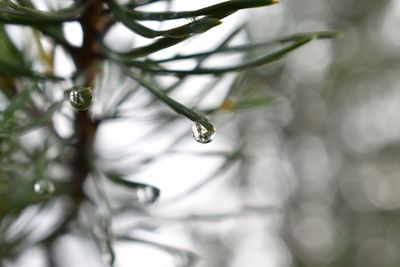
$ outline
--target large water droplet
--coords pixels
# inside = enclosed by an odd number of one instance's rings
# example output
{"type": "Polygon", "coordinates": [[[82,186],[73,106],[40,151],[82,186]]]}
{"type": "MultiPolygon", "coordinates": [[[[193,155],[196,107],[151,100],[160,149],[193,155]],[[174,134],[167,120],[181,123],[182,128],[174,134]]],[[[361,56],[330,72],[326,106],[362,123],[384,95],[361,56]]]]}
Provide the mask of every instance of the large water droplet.
{"type": "Polygon", "coordinates": [[[160,194],[160,190],[157,188],[153,186],[147,185],[143,185],[145,186],[139,187],[136,190],[136,197],[138,202],[143,205],[150,204],[154,203],[159,198],[160,194]]]}
{"type": "Polygon", "coordinates": [[[34,185],[34,192],[37,194],[41,196],[48,196],[54,193],[55,189],[55,186],[53,182],[49,180],[45,179],[44,179],[37,181],[34,185]]]}
{"type": "Polygon", "coordinates": [[[73,87],[70,91],[69,96],[69,100],[71,105],[76,109],[81,111],[86,110],[90,107],[92,100],[92,92],[91,88],[87,87],[73,87]]]}
{"type": "Polygon", "coordinates": [[[197,142],[205,144],[210,142],[214,139],[216,132],[215,128],[212,124],[213,128],[213,129],[210,130],[203,126],[200,122],[196,121],[194,121],[192,127],[192,133],[193,137],[197,142]]]}

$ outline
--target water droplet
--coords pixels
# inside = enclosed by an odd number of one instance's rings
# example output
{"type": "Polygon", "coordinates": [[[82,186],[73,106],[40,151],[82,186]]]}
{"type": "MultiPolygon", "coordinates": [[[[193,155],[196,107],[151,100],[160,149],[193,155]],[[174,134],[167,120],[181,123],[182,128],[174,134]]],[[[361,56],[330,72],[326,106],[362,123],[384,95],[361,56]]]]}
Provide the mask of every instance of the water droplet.
{"type": "Polygon", "coordinates": [[[136,197],[138,202],[143,205],[150,204],[154,203],[158,199],[160,194],[160,190],[157,188],[153,186],[147,185],[142,186],[144,187],[140,187],[136,189],[136,197]]]}
{"type": "Polygon", "coordinates": [[[42,196],[48,196],[55,192],[55,186],[53,182],[49,180],[45,179],[37,181],[34,185],[34,192],[39,195],[42,196]]]}
{"type": "Polygon", "coordinates": [[[171,254],[174,255],[174,259],[176,267],[177,266],[194,266],[196,263],[198,259],[198,256],[190,251],[171,251],[171,254]]]}
{"type": "Polygon", "coordinates": [[[206,129],[200,122],[196,121],[194,121],[192,127],[192,133],[193,137],[197,142],[205,144],[210,142],[214,139],[216,132],[215,128],[212,124],[213,128],[214,129],[210,130],[206,129]]]}
{"type": "Polygon", "coordinates": [[[107,251],[104,251],[102,254],[102,259],[104,263],[108,266],[114,266],[115,260],[115,255],[113,251],[111,250],[107,251]]]}
{"type": "Polygon", "coordinates": [[[76,109],[81,111],[86,110],[90,107],[92,100],[92,92],[91,88],[87,87],[73,87],[70,91],[69,96],[69,100],[71,105],[76,109]]]}

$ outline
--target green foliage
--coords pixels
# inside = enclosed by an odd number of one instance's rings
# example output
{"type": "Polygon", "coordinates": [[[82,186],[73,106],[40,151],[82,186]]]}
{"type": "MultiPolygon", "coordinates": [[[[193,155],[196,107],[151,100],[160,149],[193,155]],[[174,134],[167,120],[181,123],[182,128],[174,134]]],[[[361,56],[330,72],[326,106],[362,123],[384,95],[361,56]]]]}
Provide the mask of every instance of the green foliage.
{"type": "MultiPolygon", "coordinates": [[[[103,236],[93,235],[102,253],[113,255],[111,225],[111,214],[116,213],[101,183],[112,183],[129,190],[138,197],[132,205],[144,212],[140,204],[150,204],[159,197],[160,190],[153,186],[128,180],[121,175],[103,169],[97,164],[93,149],[97,127],[104,121],[119,117],[119,109],[137,90],[144,89],[155,97],[147,107],[151,107],[156,102],[164,104],[175,112],[166,114],[164,110],[158,115],[168,117],[166,124],[160,125],[159,129],[179,119],[181,115],[194,122],[200,123],[205,129],[214,131],[215,127],[206,116],[215,114],[269,106],[275,101],[275,97],[262,95],[242,95],[236,90],[242,76],[238,75],[227,94],[225,100],[218,106],[202,110],[196,108],[196,102],[191,106],[179,102],[171,97],[170,93],[180,88],[185,80],[194,75],[211,75],[213,82],[208,89],[198,93],[197,103],[205,98],[226,73],[242,71],[279,60],[296,49],[316,39],[329,39],[337,36],[337,32],[311,32],[294,34],[266,42],[250,44],[232,45],[232,40],[246,29],[242,26],[238,27],[212,50],[196,53],[172,54],[163,59],[152,59],[153,54],[167,48],[174,46],[220,25],[224,18],[240,10],[267,6],[277,3],[273,0],[231,0],[196,10],[155,12],[142,11],[138,8],[158,1],[133,1],[124,5],[115,0],[99,0],[77,1],[71,6],[49,11],[38,10],[30,0],[0,0],[0,36],[0,84],[2,109],[0,117],[0,260],[21,252],[27,244],[26,238],[30,234],[25,230],[14,235],[12,225],[27,208],[37,207],[41,210],[62,197],[69,200],[60,223],[43,236],[29,241],[33,245],[40,244],[51,248],[52,244],[60,235],[68,233],[70,224],[79,219],[79,210],[92,209],[106,209],[105,215],[99,220],[93,219],[93,224],[101,224],[103,236]],[[136,87],[127,89],[111,108],[111,113],[94,118],[87,109],[92,97],[92,91],[96,94],[96,79],[107,64],[135,82],[136,87]],[[134,33],[152,40],[150,44],[134,48],[125,52],[114,51],[104,43],[104,36],[115,23],[122,23],[134,33]],[[7,30],[7,25],[22,25],[31,30],[38,45],[33,62],[26,56],[27,49],[18,49],[7,30]],[[54,52],[57,47],[62,47],[75,63],[76,71],[71,77],[59,78],[54,75],[54,52]],[[82,47],[76,47],[69,43],[63,34],[63,24],[72,21],[80,23],[84,35],[82,47]],[[247,60],[220,67],[204,67],[203,62],[221,54],[240,54],[247,60]],[[162,21],[182,19],[191,19],[179,27],[162,30],[153,29],[143,25],[141,21],[162,21]],[[67,118],[73,127],[73,135],[66,137],[60,135],[53,122],[56,114],[67,118]],[[194,68],[180,69],[169,67],[165,64],[182,60],[193,60],[196,64],[194,68]],[[51,184],[46,194],[35,194],[33,185],[42,186],[50,182],[55,184],[55,193],[51,184]],[[84,184],[89,178],[93,180],[97,198],[85,192],[84,184]],[[177,81],[167,87],[156,79],[166,75],[177,77],[177,81]],[[74,113],[63,113],[66,101],[76,91],[71,104],[76,109],[74,113]],[[39,143],[32,148],[28,141],[33,133],[40,133],[39,143]],[[51,41],[51,48],[45,51],[41,45],[42,37],[51,41]],[[53,177],[52,167],[60,168],[61,177],[53,177]],[[259,51],[257,58],[252,58],[252,52],[259,51]],[[55,96],[62,89],[61,99],[55,96]]],[[[220,153],[225,162],[205,181],[195,186],[188,194],[207,184],[210,180],[224,172],[243,156],[240,146],[231,153],[220,153]]],[[[173,253],[179,252],[194,256],[191,252],[156,244],[160,248],[173,253]]],[[[155,245],[151,242],[123,235],[118,239],[155,245]]],[[[114,256],[110,256],[107,264],[112,265],[114,256]]],[[[44,191],[38,188],[36,193],[44,191]]],[[[155,159],[150,157],[147,162],[155,159]]]]}
{"type": "Polygon", "coordinates": [[[4,25],[0,25],[0,74],[7,76],[20,76],[31,75],[32,73],[26,63],[23,56],[20,51],[19,51],[11,40],[7,33],[6,33],[4,25]]]}

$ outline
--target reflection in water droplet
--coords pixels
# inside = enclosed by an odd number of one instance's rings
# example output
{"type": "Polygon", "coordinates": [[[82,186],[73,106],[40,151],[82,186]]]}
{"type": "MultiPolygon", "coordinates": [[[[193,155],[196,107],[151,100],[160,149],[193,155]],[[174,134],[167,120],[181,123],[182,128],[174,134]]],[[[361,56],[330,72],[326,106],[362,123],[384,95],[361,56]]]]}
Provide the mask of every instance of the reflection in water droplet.
{"type": "Polygon", "coordinates": [[[69,100],[71,105],[76,109],[82,111],[87,109],[90,107],[92,100],[92,93],[91,88],[87,87],[73,87],[70,92],[69,95],[69,100]]]}
{"type": "Polygon", "coordinates": [[[143,185],[145,186],[136,189],[136,195],[137,201],[141,204],[151,204],[158,200],[160,194],[160,190],[158,188],[151,186],[147,185],[143,185]]]}
{"type": "Polygon", "coordinates": [[[55,186],[53,182],[49,180],[45,179],[43,179],[38,181],[34,184],[34,192],[39,195],[44,196],[48,196],[55,192],[55,186]]]}
{"type": "Polygon", "coordinates": [[[214,139],[216,132],[215,127],[211,130],[206,129],[200,122],[194,121],[192,127],[192,133],[193,137],[197,142],[205,144],[210,142],[214,139]]]}

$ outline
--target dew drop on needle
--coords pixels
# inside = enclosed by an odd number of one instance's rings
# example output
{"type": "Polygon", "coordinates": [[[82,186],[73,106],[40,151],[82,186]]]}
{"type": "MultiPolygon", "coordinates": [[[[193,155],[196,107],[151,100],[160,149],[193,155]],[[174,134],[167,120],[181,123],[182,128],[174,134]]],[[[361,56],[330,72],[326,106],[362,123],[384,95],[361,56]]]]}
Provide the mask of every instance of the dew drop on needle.
{"type": "Polygon", "coordinates": [[[204,127],[200,122],[196,121],[194,121],[192,127],[192,134],[194,139],[198,142],[203,144],[211,142],[215,137],[216,131],[214,125],[212,130],[210,130],[204,127]]]}
{"type": "Polygon", "coordinates": [[[143,205],[155,203],[159,197],[160,193],[160,190],[157,188],[152,186],[146,185],[145,186],[137,188],[136,191],[136,197],[138,202],[143,205]]]}
{"type": "Polygon", "coordinates": [[[115,255],[113,251],[111,250],[107,250],[109,251],[103,251],[101,255],[103,261],[106,265],[107,266],[114,266],[115,260],[115,255]]]}
{"type": "Polygon", "coordinates": [[[92,92],[91,88],[87,87],[74,87],[70,90],[69,97],[69,101],[72,106],[76,109],[80,111],[86,110],[90,107],[92,100],[92,92]]]}
{"type": "Polygon", "coordinates": [[[34,187],[34,192],[39,195],[42,196],[48,196],[54,193],[55,189],[55,186],[53,182],[49,180],[45,179],[43,179],[35,182],[34,187]]]}

